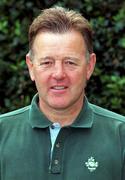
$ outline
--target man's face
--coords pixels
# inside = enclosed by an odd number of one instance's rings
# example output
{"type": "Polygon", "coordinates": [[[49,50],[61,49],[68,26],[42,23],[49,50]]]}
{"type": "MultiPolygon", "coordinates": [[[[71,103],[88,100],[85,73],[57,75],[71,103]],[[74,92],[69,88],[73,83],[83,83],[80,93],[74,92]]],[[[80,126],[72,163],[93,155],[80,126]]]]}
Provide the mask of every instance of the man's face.
{"type": "Polygon", "coordinates": [[[89,80],[94,68],[95,62],[95,54],[91,54],[87,62],[86,57],[86,48],[85,43],[82,36],[79,32],[75,31],[72,31],[61,34],[57,33],[45,32],[40,32],[36,37],[33,44],[34,57],[32,62],[27,54],[27,59],[26,59],[30,74],[32,80],[35,81],[37,89],[39,94],[40,102],[40,106],[43,106],[47,108],[51,108],[57,110],[63,110],[71,107],[78,104],[82,104],[84,95],[84,90],[86,85],[86,81],[89,80]]]}

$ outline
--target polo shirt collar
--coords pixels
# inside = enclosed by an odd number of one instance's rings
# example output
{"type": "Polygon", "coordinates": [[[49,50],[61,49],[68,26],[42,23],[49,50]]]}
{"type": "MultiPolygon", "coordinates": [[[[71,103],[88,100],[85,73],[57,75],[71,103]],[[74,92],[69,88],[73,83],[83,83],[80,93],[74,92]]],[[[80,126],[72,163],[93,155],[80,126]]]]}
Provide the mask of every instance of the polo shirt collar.
{"type": "MultiPolygon", "coordinates": [[[[33,129],[34,128],[46,128],[52,125],[52,122],[48,120],[46,116],[43,114],[39,108],[38,104],[39,98],[37,93],[33,98],[31,104],[29,113],[29,117],[30,123],[33,129]]],[[[88,101],[86,97],[85,96],[83,107],[75,121],[70,126],[70,127],[75,128],[91,128],[93,123],[93,112],[88,101]]]]}
{"type": "Polygon", "coordinates": [[[33,98],[31,104],[29,113],[29,117],[30,123],[33,129],[34,128],[44,128],[48,127],[52,125],[52,122],[47,119],[47,118],[42,112],[39,108],[38,104],[39,100],[38,94],[36,94],[33,98]]]}
{"type": "Polygon", "coordinates": [[[94,114],[90,104],[88,101],[86,96],[85,95],[83,106],[78,116],[71,126],[71,127],[78,128],[91,128],[93,124],[93,116],[94,114]]]}

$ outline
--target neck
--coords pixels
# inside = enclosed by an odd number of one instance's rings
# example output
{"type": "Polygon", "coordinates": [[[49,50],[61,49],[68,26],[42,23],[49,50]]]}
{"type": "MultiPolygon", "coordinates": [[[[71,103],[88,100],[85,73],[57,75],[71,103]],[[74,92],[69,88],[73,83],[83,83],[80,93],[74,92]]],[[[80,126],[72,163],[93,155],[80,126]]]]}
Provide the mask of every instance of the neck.
{"type": "Polygon", "coordinates": [[[42,103],[40,102],[39,104],[40,108],[47,118],[52,122],[56,122],[60,123],[61,127],[67,126],[72,124],[80,112],[83,105],[83,98],[81,98],[80,102],[75,103],[72,105],[73,106],[65,109],[55,109],[49,106],[49,107],[45,105],[42,101],[42,103]]]}

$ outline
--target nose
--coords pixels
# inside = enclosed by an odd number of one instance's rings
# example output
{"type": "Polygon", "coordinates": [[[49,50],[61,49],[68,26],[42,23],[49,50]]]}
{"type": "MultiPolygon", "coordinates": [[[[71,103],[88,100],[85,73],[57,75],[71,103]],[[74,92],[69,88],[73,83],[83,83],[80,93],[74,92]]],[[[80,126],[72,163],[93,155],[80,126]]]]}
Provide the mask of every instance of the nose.
{"type": "Polygon", "coordinates": [[[65,70],[62,63],[56,63],[54,68],[53,71],[53,75],[52,73],[53,78],[58,79],[56,80],[61,80],[65,78],[66,75],[65,70]]]}

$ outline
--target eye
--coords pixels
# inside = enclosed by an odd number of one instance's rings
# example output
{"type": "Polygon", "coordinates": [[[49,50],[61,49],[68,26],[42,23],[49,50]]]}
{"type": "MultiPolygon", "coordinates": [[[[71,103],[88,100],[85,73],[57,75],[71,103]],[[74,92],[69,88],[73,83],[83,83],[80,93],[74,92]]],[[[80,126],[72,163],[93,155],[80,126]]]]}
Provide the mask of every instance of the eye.
{"type": "Polygon", "coordinates": [[[53,63],[50,61],[44,61],[46,62],[41,62],[40,65],[48,65],[53,63]]]}
{"type": "Polygon", "coordinates": [[[76,66],[77,65],[74,61],[70,60],[66,60],[65,63],[65,64],[73,66],[76,66]]]}
{"type": "Polygon", "coordinates": [[[45,61],[40,62],[40,64],[38,65],[45,67],[51,66],[53,63],[53,61],[49,60],[45,61]]]}

